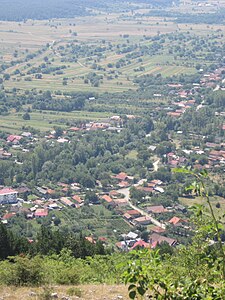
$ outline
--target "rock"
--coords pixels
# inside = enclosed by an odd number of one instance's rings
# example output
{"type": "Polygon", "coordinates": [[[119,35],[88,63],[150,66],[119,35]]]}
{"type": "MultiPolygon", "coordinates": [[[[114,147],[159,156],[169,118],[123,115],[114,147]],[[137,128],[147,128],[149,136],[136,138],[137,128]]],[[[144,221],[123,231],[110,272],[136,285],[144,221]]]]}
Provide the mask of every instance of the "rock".
{"type": "Polygon", "coordinates": [[[70,300],[70,298],[66,296],[62,296],[62,298],[60,299],[65,300],[70,300]]]}
{"type": "Polygon", "coordinates": [[[34,297],[38,295],[34,292],[32,290],[29,294],[30,297],[34,297]]]}
{"type": "Polygon", "coordinates": [[[51,298],[57,299],[58,298],[58,294],[56,293],[52,293],[51,296],[51,298]]]}
{"type": "Polygon", "coordinates": [[[123,296],[119,295],[118,294],[117,299],[123,299],[123,296]]]}

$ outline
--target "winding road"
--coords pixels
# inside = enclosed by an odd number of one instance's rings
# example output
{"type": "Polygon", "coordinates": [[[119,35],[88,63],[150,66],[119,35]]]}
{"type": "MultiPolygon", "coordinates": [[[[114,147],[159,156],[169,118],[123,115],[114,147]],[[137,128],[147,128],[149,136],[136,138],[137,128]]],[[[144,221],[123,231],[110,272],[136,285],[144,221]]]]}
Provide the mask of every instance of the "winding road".
{"type": "MultiPolygon", "coordinates": [[[[155,225],[164,229],[166,228],[166,225],[158,221],[154,218],[148,213],[142,209],[135,205],[130,201],[130,187],[128,188],[124,188],[117,190],[120,193],[124,195],[128,203],[131,208],[138,211],[144,216],[146,216],[150,218],[152,223],[155,225]]],[[[154,169],[154,171],[157,171],[160,160],[157,160],[157,161],[153,163],[154,169]]],[[[147,179],[143,179],[138,182],[139,183],[132,185],[134,186],[138,186],[142,184],[147,181],[147,179]]]]}

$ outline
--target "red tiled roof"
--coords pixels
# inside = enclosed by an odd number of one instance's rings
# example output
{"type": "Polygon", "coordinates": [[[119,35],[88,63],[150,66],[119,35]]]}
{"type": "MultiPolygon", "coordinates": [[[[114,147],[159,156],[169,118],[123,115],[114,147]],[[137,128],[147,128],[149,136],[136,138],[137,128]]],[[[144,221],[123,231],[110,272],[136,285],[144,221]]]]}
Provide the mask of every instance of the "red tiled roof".
{"type": "Polygon", "coordinates": [[[145,242],[146,241],[140,240],[136,242],[131,249],[133,250],[134,249],[137,247],[144,248],[150,248],[150,244],[145,242]]]}
{"type": "Polygon", "coordinates": [[[11,194],[13,194],[18,193],[16,191],[10,188],[4,188],[0,190],[0,195],[11,194]]]}
{"type": "Polygon", "coordinates": [[[125,212],[132,216],[133,215],[140,215],[141,213],[137,210],[128,210],[125,212]]]}
{"type": "Polygon", "coordinates": [[[104,195],[103,194],[102,199],[109,203],[111,203],[113,201],[110,196],[106,195],[104,195]]]}
{"type": "Polygon", "coordinates": [[[44,217],[48,216],[48,210],[46,209],[37,209],[35,212],[35,217],[44,217]]]}
{"type": "Polygon", "coordinates": [[[174,216],[173,218],[169,220],[169,223],[173,224],[174,225],[175,225],[182,222],[186,222],[186,221],[178,217],[174,216]]]}
{"type": "Polygon", "coordinates": [[[167,211],[163,206],[164,205],[160,205],[156,206],[151,206],[147,207],[147,211],[149,212],[156,213],[163,213],[167,211]]]}
{"type": "Polygon", "coordinates": [[[16,215],[13,213],[7,213],[1,218],[4,220],[6,220],[16,215]]]}
{"type": "Polygon", "coordinates": [[[17,141],[21,140],[23,138],[21,136],[15,135],[10,135],[7,137],[7,141],[12,142],[16,140],[17,141]]]}
{"type": "Polygon", "coordinates": [[[151,228],[151,232],[152,231],[156,233],[161,233],[165,232],[165,229],[162,228],[157,226],[153,226],[155,227],[151,228]]]}
{"type": "Polygon", "coordinates": [[[157,245],[157,244],[161,244],[162,242],[166,242],[171,246],[175,245],[177,242],[177,240],[163,236],[160,235],[156,233],[152,233],[154,234],[150,235],[149,239],[151,244],[152,244],[152,247],[157,245]]]}
{"type": "Polygon", "coordinates": [[[71,198],[80,204],[84,201],[77,195],[75,195],[71,198]]]}
{"type": "Polygon", "coordinates": [[[128,176],[126,173],[122,172],[118,174],[114,177],[117,179],[122,180],[124,181],[128,176]]]}

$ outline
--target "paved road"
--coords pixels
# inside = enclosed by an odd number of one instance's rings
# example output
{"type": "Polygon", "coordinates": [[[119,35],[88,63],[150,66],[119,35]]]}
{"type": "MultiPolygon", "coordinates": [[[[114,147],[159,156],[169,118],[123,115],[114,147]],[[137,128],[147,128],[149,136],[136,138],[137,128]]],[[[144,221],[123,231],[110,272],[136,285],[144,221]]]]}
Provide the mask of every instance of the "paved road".
{"type": "MultiPolygon", "coordinates": [[[[161,223],[152,217],[152,216],[142,209],[133,204],[130,200],[130,187],[128,188],[123,188],[118,190],[118,192],[124,195],[126,200],[128,201],[129,206],[135,210],[139,211],[143,216],[148,216],[151,220],[151,222],[155,225],[164,229],[166,228],[166,225],[162,223],[161,223]]],[[[157,171],[159,167],[159,163],[160,161],[159,159],[153,163],[154,169],[154,171],[157,171]]],[[[137,186],[143,185],[142,184],[147,181],[147,179],[142,179],[136,184],[134,184],[135,188],[137,186]]]]}
{"type": "Polygon", "coordinates": [[[152,217],[152,216],[142,209],[133,204],[132,203],[130,200],[130,188],[122,188],[124,189],[119,189],[118,192],[124,195],[126,200],[127,200],[128,203],[131,208],[138,211],[144,216],[148,216],[151,220],[151,222],[155,225],[164,229],[166,228],[166,225],[162,223],[161,223],[152,217]]]}

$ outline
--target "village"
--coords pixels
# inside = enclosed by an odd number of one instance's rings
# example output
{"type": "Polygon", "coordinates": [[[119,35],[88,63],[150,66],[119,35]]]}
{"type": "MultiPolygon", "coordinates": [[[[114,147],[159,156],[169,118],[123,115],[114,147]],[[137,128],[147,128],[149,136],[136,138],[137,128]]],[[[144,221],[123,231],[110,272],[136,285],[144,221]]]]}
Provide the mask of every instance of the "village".
{"type": "MultiPolygon", "coordinates": [[[[58,225],[61,221],[55,212],[60,212],[62,217],[63,211],[78,211],[85,207],[100,206],[114,214],[118,218],[125,223],[126,231],[113,228],[115,235],[112,239],[115,247],[120,250],[126,251],[139,247],[147,247],[154,248],[159,244],[165,242],[172,246],[178,245],[181,241],[179,237],[191,237],[193,229],[189,221],[190,216],[186,205],[175,201],[173,205],[167,205],[160,198],[167,190],[169,182],[154,177],[161,166],[170,169],[191,166],[198,170],[219,170],[225,166],[225,144],[222,138],[218,138],[210,143],[206,136],[197,134],[193,132],[184,132],[180,130],[170,132],[169,141],[173,146],[171,151],[159,151],[160,146],[151,142],[148,146],[148,151],[153,158],[151,171],[152,175],[151,181],[145,178],[131,176],[125,172],[110,175],[113,183],[105,189],[99,180],[95,189],[84,188],[79,182],[70,183],[60,182],[49,185],[32,188],[22,183],[14,187],[2,185],[0,190],[1,220],[3,224],[9,224],[15,216],[23,215],[28,223],[40,219],[50,218],[52,224],[58,225]],[[132,189],[141,194],[142,201],[134,200],[131,194],[132,189]],[[160,197],[156,206],[151,204],[151,197],[160,197]],[[185,138],[193,142],[186,147],[181,142],[185,138]],[[94,199],[86,196],[91,192],[94,199]]],[[[12,161],[19,166],[24,163],[18,154],[29,155],[40,141],[44,141],[53,145],[57,143],[62,145],[69,143],[79,134],[79,141],[82,137],[82,133],[89,134],[93,131],[110,131],[116,134],[124,130],[124,116],[114,115],[102,122],[89,122],[63,130],[57,128],[41,136],[25,131],[18,135],[4,135],[0,141],[0,160],[12,161]]],[[[171,119],[179,119],[191,108],[198,113],[206,104],[203,98],[199,105],[195,100],[196,94],[200,88],[209,88],[215,91],[223,89],[223,82],[224,68],[220,68],[209,74],[203,74],[200,83],[193,83],[190,90],[184,89],[182,84],[167,84],[173,95],[170,107],[161,107],[171,119]]],[[[85,238],[95,243],[98,238],[106,243],[110,243],[107,236],[90,235],[85,238]]],[[[126,122],[142,118],[137,115],[126,115],[126,122]]],[[[216,112],[214,116],[223,117],[223,112],[216,112]]],[[[225,131],[225,124],[221,123],[220,131],[225,131]]],[[[161,109],[156,106],[155,111],[161,109]]],[[[186,198],[190,195],[182,195],[186,198]]]]}

